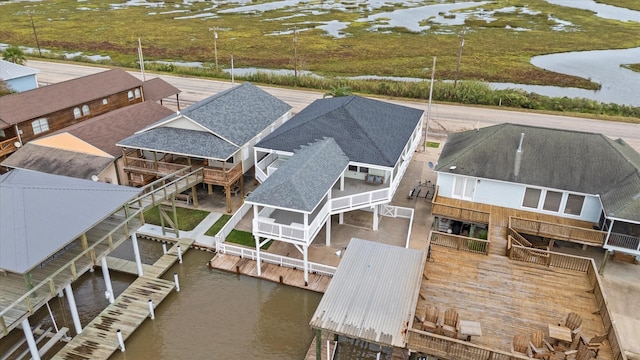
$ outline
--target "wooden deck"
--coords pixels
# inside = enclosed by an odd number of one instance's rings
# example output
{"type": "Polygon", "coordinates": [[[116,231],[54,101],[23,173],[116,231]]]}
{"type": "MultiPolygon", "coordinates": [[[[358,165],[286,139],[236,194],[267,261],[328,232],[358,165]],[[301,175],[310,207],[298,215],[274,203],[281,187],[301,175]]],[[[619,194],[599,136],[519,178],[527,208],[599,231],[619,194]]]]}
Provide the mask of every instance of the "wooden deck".
{"type": "Polygon", "coordinates": [[[149,315],[148,299],[152,300],[155,308],[171,291],[176,286],[173,282],[161,279],[155,279],[147,277],[141,277],[134,281],[120,296],[89,324],[83,330],[82,334],[78,335],[52,358],[57,360],[68,359],[108,359],[119,347],[116,332],[119,328],[125,341],[149,315]]]}
{"type": "MultiPolygon", "coordinates": [[[[115,330],[120,329],[124,340],[128,338],[144,321],[150,314],[147,300],[152,299],[155,309],[175,287],[175,282],[157,278],[162,275],[174,264],[178,261],[177,248],[179,244],[183,255],[195,241],[191,239],[181,239],[152,265],[144,265],[143,270],[144,276],[138,278],[104,310],[90,323],[83,330],[82,334],[78,335],[53,357],[53,359],[107,359],[120,348],[115,330]]],[[[137,275],[137,268],[134,262],[109,257],[107,261],[110,267],[117,267],[119,271],[129,272],[133,271],[137,275]]]]}
{"type": "MultiPolygon", "coordinates": [[[[491,243],[488,251],[492,254],[505,255],[507,243],[507,231],[510,217],[517,217],[568,226],[578,227],[588,229],[593,229],[593,223],[585,221],[538,213],[478,203],[445,197],[437,196],[433,199],[434,204],[440,204],[457,208],[461,208],[474,210],[489,213],[490,217],[489,239],[491,243]]],[[[447,217],[447,214],[441,214],[434,210],[433,215],[447,217]]]]}
{"type": "Polygon", "coordinates": [[[275,282],[308,290],[324,293],[329,285],[331,278],[328,276],[309,273],[308,277],[309,281],[307,286],[305,286],[303,270],[299,269],[294,269],[267,263],[262,263],[261,276],[258,276],[257,271],[256,261],[227,254],[216,254],[209,263],[212,268],[242,274],[275,282]]]}
{"type": "MultiPolygon", "coordinates": [[[[542,330],[548,337],[548,324],[555,324],[570,312],[577,312],[583,319],[582,334],[589,337],[606,332],[604,325],[599,315],[593,313],[598,307],[587,275],[582,272],[537,266],[511,261],[506,257],[498,255],[483,255],[466,253],[434,245],[431,258],[426,264],[416,312],[417,317],[423,315],[426,305],[436,305],[442,313],[449,308],[457,310],[461,320],[477,321],[481,323],[483,335],[472,339],[472,343],[487,348],[494,349],[509,353],[513,336],[519,334],[527,336],[536,330],[542,330]]],[[[613,357],[611,349],[607,343],[600,351],[598,359],[609,360],[613,357]]],[[[414,328],[418,329],[418,324],[414,322],[414,328]]]]}

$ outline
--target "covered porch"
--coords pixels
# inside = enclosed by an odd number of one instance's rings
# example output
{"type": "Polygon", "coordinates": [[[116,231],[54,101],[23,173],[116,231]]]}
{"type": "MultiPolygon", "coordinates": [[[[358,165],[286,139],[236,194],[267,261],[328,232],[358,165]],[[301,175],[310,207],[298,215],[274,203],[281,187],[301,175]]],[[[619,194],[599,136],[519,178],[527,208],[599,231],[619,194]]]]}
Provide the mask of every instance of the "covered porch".
{"type": "Polygon", "coordinates": [[[124,170],[131,186],[144,186],[157,179],[182,170],[185,174],[196,169],[202,168],[203,176],[203,183],[207,185],[209,195],[213,194],[213,186],[220,186],[224,188],[227,206],[227,212],[232,212],[231,195],[239,193],[244,198],[244,184],[242,162],[236,164],[217,159],[208,159],[177,154],[163,153],[152,151],[150,157],[147,151],[123,148],[123,158],[124,170]]]}

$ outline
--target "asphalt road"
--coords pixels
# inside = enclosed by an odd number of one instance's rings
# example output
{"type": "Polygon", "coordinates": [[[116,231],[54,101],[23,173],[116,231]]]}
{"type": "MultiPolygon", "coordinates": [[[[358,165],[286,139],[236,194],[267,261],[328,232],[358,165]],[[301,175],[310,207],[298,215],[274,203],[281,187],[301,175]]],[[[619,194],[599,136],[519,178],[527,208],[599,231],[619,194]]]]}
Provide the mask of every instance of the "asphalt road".
{"type": "MultiPolygon", "coordinates": [[[[506,122],[571,130],[601,133],[613,138],[622,138],[631,146],[640,152],[640,125],[553,115],[452,105],[437,104],[433,103],[431,109],[430,132],[440,134],[478,127],[483,127],[506,122]]],[[[232,86],[231,82],[164,75],[161,78],[183,91],[180,95],[181,106],[184,107],[232,86]]],[[[80,65],[76,65],[29,60],[27,65],[39,70],[38,81],[42,84],[54,83],[106,70],[104,68],[80,65]]],[[[265,90],[291,105],[295,114],[315,100],[321,98],[324,92],[260,86],[265,90]]],[[[427,110],[427,102],[389,100],[390,102],[427,110]]],[[[146,80],[159,75],[146,73],[146,80]]],[[[129,72],[139,78],[143,78],[139,72],[129,72]]]]}

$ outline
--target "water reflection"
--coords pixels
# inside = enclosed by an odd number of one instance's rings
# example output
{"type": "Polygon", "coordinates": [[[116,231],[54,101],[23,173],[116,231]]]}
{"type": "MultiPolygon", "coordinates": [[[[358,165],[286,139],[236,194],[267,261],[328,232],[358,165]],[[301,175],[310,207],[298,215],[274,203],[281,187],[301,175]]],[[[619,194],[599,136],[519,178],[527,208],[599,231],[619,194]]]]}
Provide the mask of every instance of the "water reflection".
{"type": "Polygon", "coordinates": [[[164,278],[171,279],[174,271],[179,273],[181,288],[179,293],[172,292],[156,311],[156,320],[147,320],[127,341],[126,353],[117,352],[111,359],[139,359],[143,358],[166,359],[188,358],[193,359],[239,359],[243,358],[278,359],[303,359],[313,337],[308,323],[321,297],[319,294],[251,278],[208,269],[204,264],[211,258],[212,254],[191,249],[186,255],[184,264],[174,266],[164,278]]]}
{"type": "Polygon", "coordinates": [[[593,0],[583,0],[579,1],[573,0],[546,0],[547,2],[555,5],[593,11],[595,15],[602,18],[624,21],[629,21],[640,22],[640,11],[637,11],[605,4],[599,3],[593,0]]]}

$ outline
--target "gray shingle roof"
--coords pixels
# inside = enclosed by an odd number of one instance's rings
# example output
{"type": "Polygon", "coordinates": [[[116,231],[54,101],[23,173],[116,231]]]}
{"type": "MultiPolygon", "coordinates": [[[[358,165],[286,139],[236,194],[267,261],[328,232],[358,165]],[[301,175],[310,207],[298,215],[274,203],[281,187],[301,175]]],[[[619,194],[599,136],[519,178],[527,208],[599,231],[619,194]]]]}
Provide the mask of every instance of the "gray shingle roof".
{"type": "Polygon", "coordinates": [[[119,142],[118,146],[151,150],[162,152],[208,158],[225,160],[234,154],[240,148],[208,132],[168,127],[157,127],[131,136],[119,142]]]}
{"type": "Polygon", "coordinates": [[[262,140],[255,146],[265,148],[291,152],[302,145],[307,144],[326,137],[333,137],[351,161],[390,167],[394,167],[401,155],[403,150],[416,126],[420,122],[423,111],[407,107],[355,96],[349,96],[316,100],[291,119],[262,140]]]}
{"type": "Polygon", "coordinates": [[[244,83],[238,86],[231,88],[212,96],[189,107],[180,113],[215,133],[237,145],[242,146],[290,110],[291,106],[250,83],[244,83]]]}
{"type": "Polygon", "coordinates": [[[120,141],[117,146],[155,150],[162,152],[175,153],[225,160],[290,110],[292,107],[250,83],[245,83],[209,97],[189,107],[180,113],[170,115],[155,123],[139,133],[120,141]],[[163,125],[176,118],[194,122],[205,128],[201,131],[172,128],[163,125]]]}
{"type": "Polygon", "coordinates": [[[27,170],[16,169],[0,176],[0,260],[0,268],[14,273],[24,273],[34,267],[101,221],[139,193],[139,189],[43,173],[27,170]]]}
{"type": "Polygon", "coordinates": [[[268,178],[246,198],[246,202],[289,209],[293,209],[309,213],[313,211],[347,167],[349,160],[334,140],[329,138],[304,147],[296,152],[290,159],[283,163],[277,171],[268,178]]]}
{"type": "Polygon", "coordinates": [[[99,156],[38,145],[31,143],[27,143],[2,162],[1,165],[13,168],[17,168],[37,171],[50,174],[60,175],[83,179],[91,179],[92,175],[98,175],[110,165],[116,159],[109,157],[99,156]]]}
{"type": "Polygon", "coordinates": [[[407,329],[413,321],[426,257],[423,251],[352,238],[342,259],[310,322],[311,327],[324,330],[331,333],[344,335],[352,339],[362,339],[368,342],[403,348],[406,344],[407,329]]]}
{"type": "MultiPolygon", "coordinates": [[[[441,153],[436,170],[442,172],[453,172],[463,175],[531,185],[590,194],[600,194],[606,213],[617,213],[624,208],[639,208],[640,204],[632,205],[636,201],[640,201],[640,180],[636,179],[640,171],[640,155],[622,140],[612,140],[601,134],[510,124],[502,124],[484,128],[451,134],[441,153]],[[515,159],[521,133],[525,133],[523,142],[519,176],[514,176],[515,159]],[[450,170],[451,166],[456,166],[455,170],[450,170]]],[[[640,211],[634,217],[640,221],[640,211]]],[[[625,216],[631,216],[628,210],[625,216]]]]}

